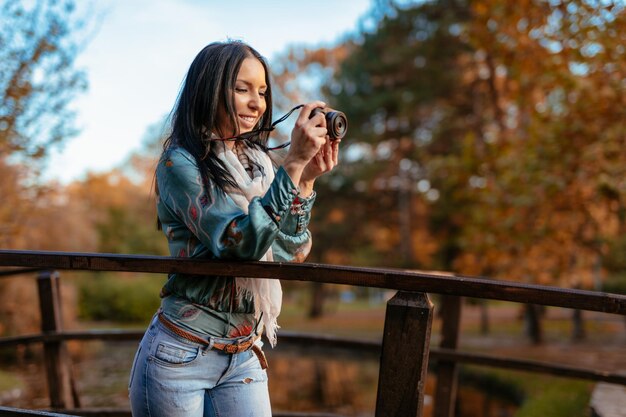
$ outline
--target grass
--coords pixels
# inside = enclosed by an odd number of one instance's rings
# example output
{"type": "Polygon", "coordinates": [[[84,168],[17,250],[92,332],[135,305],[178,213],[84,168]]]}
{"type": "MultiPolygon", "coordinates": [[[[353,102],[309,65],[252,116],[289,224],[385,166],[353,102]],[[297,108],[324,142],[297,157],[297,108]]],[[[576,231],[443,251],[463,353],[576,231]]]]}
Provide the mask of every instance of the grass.
{"type": "Polygon", "coordinates": [[[18,377],[12,373],[7,371],[0,370],[0,392],[16,389],[24,389],[24,382],[18,377]]]}
{"type": "Polygon", "coordinates": [[[488,369],[472,366],[463,367],[463,371],[469,375],[473,375],[472,380],[478,375],[480,379],[499,381],[498,386],[487,387],[489,392],[494,393],[505,388],[505,396],[514,397],[520,392],[523,396],[523,400],[519,402],[519,407],[513,417],[535,417],[539,416],[562,417],[589,417],[589,404],[594,383],[593,382],[562,378],[531,373],[510,371],[498,369],[488,369]]]}
{"type": "Polygon", "coordinates": [[[160,304],[159,292],[163,284],[163,280],[150,274],[126,274],[98,273],[77,281],[79,292],[79,313],[82,319],[89,320],[124,322],[147,322],[154,313],[160,304]]]}
{"type": "Polygon", "coordinates": [[[372,305],[365,301],[356,301],[352,303],[339,303],[329,306],[326,313],[320,318],[309,318],[306,306],[301,303],[285,303],[279,320],[282,330],[306,333],[326,334],[344,337],[349,337],[369,339],[378,339],[382,336],[384,323],[385,304],[378,304],[372,305]]]}
{"type": "Polygon", "coordinates": [[[515,417],[533,417],[537,416],[568,417],[589,417],[589,405],[591,393],[591,383],[581,381],[567,380],[552,380],[538,383],[531,387],[527,386],[527,390],[531,390],[535,391],[532,396],[522,404],[515,417]],[[536,391],[540,387],[540,391],[536,391]]]}
{"type": "MultiPolygon", "coordinates": [[[[516,372],[501,370],[490,370],[486,372],[491,374],[504,381],[519,387],[524,394],[525,398],[514,417],[535,417],[539,416],[562,417],[589,417],[589,404],[594,382],[546,376],[532,373],[516,372]]],[[[476,370],[476,372],[485,372],[484,370],[476,370]]]]}

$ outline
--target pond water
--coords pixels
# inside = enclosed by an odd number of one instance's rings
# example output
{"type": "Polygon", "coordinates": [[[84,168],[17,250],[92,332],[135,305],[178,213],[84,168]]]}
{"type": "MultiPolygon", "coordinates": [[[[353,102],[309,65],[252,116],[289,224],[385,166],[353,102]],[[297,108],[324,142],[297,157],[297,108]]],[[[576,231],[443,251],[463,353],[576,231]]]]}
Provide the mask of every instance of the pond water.
{"type": "MultiPolygon", "coordinates": [[[[280,347],[276,349],[265,349],[269,364],[269,385],[273,409],[283,411],[307,411],[335,413],[343,416],[366,417],[374,416],[378,376],[378,357],[370,354],[361,354],[315,349],[308,349],[304,352],[291,347],[280,347]]],[[[128,408],[127,387],[128,375],[137,342],[71,342],[70,347],[74,373],[82,407],[128,408]]],[[[0,393],[0,405],[35,409],[48,407],[47,391],[44,371],[40,360],[33,358],[11,366],[3,366],[3,370],[19,371],[19,376],[26,382],[23,390],[0,393]]],[[[467,386],[461,385],[459,395],[458,417],[505,417],[513,415],[516,407],[509,401],[501,399],[491,393],[467,386]]],[[[435,377],[429,374],[426,390],[424,417],[432,414],[432,399],[435,377]]]]}

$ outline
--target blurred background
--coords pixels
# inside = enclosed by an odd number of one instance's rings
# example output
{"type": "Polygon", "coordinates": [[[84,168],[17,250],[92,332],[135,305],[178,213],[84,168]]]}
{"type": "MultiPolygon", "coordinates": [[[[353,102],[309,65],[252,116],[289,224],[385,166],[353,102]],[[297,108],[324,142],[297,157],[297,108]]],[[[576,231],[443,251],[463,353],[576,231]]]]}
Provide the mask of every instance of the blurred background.
{"type": "MultiPolygon", "coordinates": [[[[320,98],[348,115],[349,133],[341,145],[341,166],[316,184],[318,195],[310,227],[316,241],[308,262],[435,271],[626,294],[626,2],[619,0],[477,0],[301,2],[279,1],[107,1],[103,2],[0,0],[0,249],[15,249],[167,255],[166,239],[156,230],[153,173],[167,129],[167,119],[190,61],[206,43],[231,38],[247,41],[269,59],[276,94],[274,114],[278,117],[299,103],[320,98]]],[[[626,321],[616,316],[465,299],[461,345],[470,349],[626,371],[626,321]]],[[[357,416],[373,416],[378,366],[376,357],[329,358],[325,353],[278,351],[270,352],[272,400],[276,409],[328,411],[357,416]]],[[[463,368],[459,412],[462,416],[585,416],[593,384],[527,374],[463,368]]],[[[104,273],[62,273],[66,328],[144,327],[159,304],[158,295],[164,276],[104,273]]],[[[283,329],[374,339],[381,338],[387,293],[381,290],[287,282],[283,329]]],[[[135,345],[77,342],[71,345],[80,391],[88,405],[126,406],[126,380],[135,345]]],[[[31,407],[47,406],[36,347],[0,352],[0,404],[31,407]]],[[[0,337],[39,331],[35,282],[25,277],[0,279],[0,337]]],[[[273,140],[282,142],[293,123],[292,116],[273,140]]]]}

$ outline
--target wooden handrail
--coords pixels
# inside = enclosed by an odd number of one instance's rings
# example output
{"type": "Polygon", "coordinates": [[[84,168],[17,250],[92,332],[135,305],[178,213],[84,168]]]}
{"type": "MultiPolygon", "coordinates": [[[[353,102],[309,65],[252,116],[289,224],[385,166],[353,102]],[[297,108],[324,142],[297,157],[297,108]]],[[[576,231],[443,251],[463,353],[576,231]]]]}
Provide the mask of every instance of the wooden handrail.
{"type": "MultiPolygon", "coordinates": [[[[626,385],[626,375],[520,359],[504,358],[456,351],[460,319],[460,296],[553,306],[626,315],[626,296],[592,291],[567,289],[443,273],[314,264],[249,262],[236,262],[155,256],[0,250],[0,266],[25,267],[0,273],[0,277],[29,272],[40,271],[38,282],[42,315],[42,334],[0,338],[0,347],[20,344],[43,343],[50,390],[51,404],[57,411],[69,406],[80,407],[69,370],[64,342],[68,340],[139,340],[144,331],[114,330],[64,331],[60,318],[60,287],[57,274],[48,272],[55,270],[72,270],[194,274],[212,276],[244,276],[254,278],[271,278],[394,289],[399,291],[387,304],[383,342],[350,340],[327,336],[315,336],[284,332],[280,335],[283,342],[308,346],[324,346],[380,353],[380,369],[376,416],[421,415],[424,381],[429,357],[437,361],[446,377],[440,381],[435,406],[440,407],[437,416],[447,417],[453,414],[457,363],[465,363],[549,374],[626,385]],[[444,317],[442,343],[439,349],[429,347],[433,307],[425,293],[444,294],[443,300],[454,301],[458,308],[444,317]]],[[[3,414],[0,409],[0,415],[38,415],[34,414],[3,414]]]]}
{"type": "Polygon", "coordinates": [[[40,268],[15,268],[17,269],[12,269],[0,271],[0,278],[3,278],[14,277],[18,275],[29,274],[40,271],[40,268]]]}
{"type": "Polygon", "coordinates": [[[0,250],[0,266],[23,266],[64,270],[74,270],[195,274],[229,276],[244,276],[252,278],[275,278],[285,280],[307,281],[392,289],[404,291],[423,292],[554,306],[626,315],[626,295],[528,284],[459,275],[375,268],[352,267],[309,263],[263,262],[234,262],[141,255],[98,254],[31,251],[0,250]]]}
{"type": "MultiPolygon", "coordinates": [[[[130,411],[125,409],[104,409],[100,408],[94,409],[83,409],[61,410],[54,412],[22,409],[0,406],[0,416],[5,417],[28,417],[32,416],[47,417],[78,417],[82,416],[86,417],[90,416],[97,417],[131,417],[130,411]]],[[[272,417],[341,417],[340,415],[329,413],[297,412],[275,412],[272,417]]]]}
{"type": "Polygon", "coordinates": [[[0,406],[0,416],[7,417],[35,416],[56,417],[68,417],[67,414],[56,413],[43,411],[32,410],[20,409],[8,407],[0,406]]]}

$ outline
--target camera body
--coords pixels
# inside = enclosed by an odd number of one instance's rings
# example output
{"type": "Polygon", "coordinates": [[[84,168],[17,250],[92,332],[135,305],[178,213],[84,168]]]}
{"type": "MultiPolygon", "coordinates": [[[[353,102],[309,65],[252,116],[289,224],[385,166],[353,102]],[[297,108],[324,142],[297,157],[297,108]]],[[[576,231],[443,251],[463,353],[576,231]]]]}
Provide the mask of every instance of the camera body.
{"type": "Polygon", "coordinates": [[[331,140],[342,139],[346,135],[348,127],[347,118],[343,112],[327,107],[323,108],[319,107],[312,110],[310,115],[310,119],[320,112],[325,115],[326,122],[328,134],[331,140]]]}

